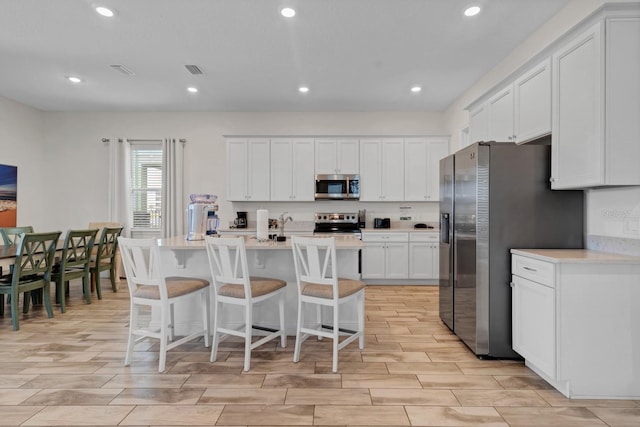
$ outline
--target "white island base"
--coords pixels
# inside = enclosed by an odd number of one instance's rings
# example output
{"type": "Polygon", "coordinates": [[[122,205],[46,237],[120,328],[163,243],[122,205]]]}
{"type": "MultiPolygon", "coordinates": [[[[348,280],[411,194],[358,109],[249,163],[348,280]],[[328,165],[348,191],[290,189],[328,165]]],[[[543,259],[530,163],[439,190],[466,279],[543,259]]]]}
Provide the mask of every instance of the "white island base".
{"type": "MultiPolygon", "coordinates": [[[[245,237],[249,275],[281,279],[287,282],[285,302],[285,325],[287,335],[295,335],[297,318],[297,287],[291,246],[289,238],[286,242],[259,242],[253,237],[245,237]]],[[[186,241],[184,235],[160,240],[163,273],[170,276],[185,276],[201,278],[212,282],[204,241],[186,241]]],[[[350,236],[336,238],[336,245],[338,264],[338,276],[345,278],[360,279],[359,264],[359,255],[363,244],[359,239],[350,236]]],[[[193,299],[175,307],[175,334],[181,336],[201,327],[200,307],[198,301],[193,299]]],[[[277,329],[279,325],[277,301],[272,300],[254,306],[254,325],[277,329]]],[[[220,320],[228,327],[237,328],[244,324],[240,307],[225,307],[220,320]]],[[[340,326],[350,329],[357,329],[356,307],[345,303],[340,309],[340,326]]],[[[311,308],[305,313],[306,319],[315,319],[315,312],[311,308]]],[[[331,321],[330,312],[326,311],[323,318],[327,321],[331,321]]],[[[156,321],[160,317],[153,313],[151,321],[156,321]]],[[[213,290],[210,298],[213,306],[213,290]]],[[[254,331],[257,336],[260,331],[254,331]]]]}

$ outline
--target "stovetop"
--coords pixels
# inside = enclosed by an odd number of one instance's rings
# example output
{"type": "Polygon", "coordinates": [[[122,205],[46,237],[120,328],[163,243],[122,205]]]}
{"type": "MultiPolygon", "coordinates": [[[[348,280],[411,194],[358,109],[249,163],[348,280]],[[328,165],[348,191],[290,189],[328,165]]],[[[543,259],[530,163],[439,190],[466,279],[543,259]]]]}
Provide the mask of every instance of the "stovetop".
{"type": "Polygon", "coordinates": [[[314,233],[356,233],[360,232],[358,224],[358,213],[315,213],[315,224],[314,233]]]}

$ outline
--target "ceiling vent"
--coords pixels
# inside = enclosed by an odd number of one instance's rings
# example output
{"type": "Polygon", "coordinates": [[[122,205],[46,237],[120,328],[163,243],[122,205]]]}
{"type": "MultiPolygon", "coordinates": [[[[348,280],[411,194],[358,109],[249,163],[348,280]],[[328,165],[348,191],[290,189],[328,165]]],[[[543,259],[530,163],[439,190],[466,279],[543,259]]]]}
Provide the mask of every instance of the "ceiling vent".
{"type": "Polygon", "coordinates": [[[135,75],[136,74],[125,66],[121,64],[113,64],[109,66],[114,70],[118,71],[123,74],[131,76],[135,75]]]}
{"type": "Polygon", "coordinates": [[[185,65],[185,68],[193,75],[202,75],[204,74],[202,70],[196,65],[185,65]]]}

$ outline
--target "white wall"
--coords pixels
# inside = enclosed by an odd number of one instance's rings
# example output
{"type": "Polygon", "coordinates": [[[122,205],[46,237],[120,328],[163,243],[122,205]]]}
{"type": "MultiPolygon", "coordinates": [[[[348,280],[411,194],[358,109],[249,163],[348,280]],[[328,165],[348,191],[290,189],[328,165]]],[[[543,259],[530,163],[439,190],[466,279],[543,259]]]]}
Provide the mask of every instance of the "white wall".
{"type": "Polygon", "coordinates": [[[43,113],[19,103],[0,97],[0,163],[18,167],[17,190],[18,205],[17,218],[17,226],[33,225],[37,230],[47,226],[46,218],[49,207],[44,201],[44,197],[49,186],[53,190],[52,178],[46,174],[48,158],[44,157],[41,144],[43,132],[43,113]]]}
{"type": "MultiPolygon", "coordinates": [[[[235,207],[226,200],[226,151],[223,135],[445,135],[441,113],[177,113],[52,113],[44,113],[44,151],[51,174],[59,180],[59,184],[49,183],[45,197],[45,205],[54,207],[48,214],[46,226],[62,229],[85,226],[88,221],[108,220],[108,145],[101,143],[102,138],[124,138],[141,139],[171,137],[187,139],[185,158],[185,193],[213,193],[219,196],[220,214],[223,224],[235,217],[235,210],[255,210],[260,206],[244,203],[235,207]]],[[[270,203],[275,213],[288,210],[301,212],[302,220],[310,219],[310,213],[326,208],[327,204],[306,203],[298,205],[270,203]]],[[[414,210],[423,212],[427,219],[437,219],[437,205],[433,203],[412,204],[414,210]]],[[[382,212],[399,212],[398,204],[378,204],[382,212]]],[[[358,210],[346,202],[343,209],[358,210]]]]}
{"type": "MultiPolygon", "coordinates": [[[[451,136],[451,148],[453,152],[460,147],[459,135],[462,128],[468,125],[468,112],[463,109],[492,88],[578,23],[608,1],[602,0],[573,0],[555,16],[541,27],[490,72],[484,76],[444,112],[445,127],[451,136]]],[[[624,226],[625,222],[620,216],[627,214],[632,216],[627,222],[632,221],[632,217],[640,215],[640,186],[616,189],[594,189],[586,192],[586,235],[596,235],[640,239],[640,233],[632,227],[624,226]]],[[[623,0],[620,2],[631,2],[635,0],[623,0]]]]}

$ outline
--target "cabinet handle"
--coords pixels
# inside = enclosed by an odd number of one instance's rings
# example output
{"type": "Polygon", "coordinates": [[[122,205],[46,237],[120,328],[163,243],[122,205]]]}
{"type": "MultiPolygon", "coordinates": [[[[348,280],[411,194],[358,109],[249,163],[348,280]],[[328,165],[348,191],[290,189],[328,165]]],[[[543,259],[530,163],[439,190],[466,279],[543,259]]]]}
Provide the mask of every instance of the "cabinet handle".
{"type": "Polygon", "coordinates": [[[508,136],[508,140],[512,140],[513,139],[512,136],[508,136]]]}
{"type": "Polygon", "coordinates": [[[555,178],[553,177],[552,176],[549,180],[551,181],[549,182],[555,182],[555,178]]]}
{"type": "Polygon", "coordinates": [[[510,287],[514,288],[513,287],[515,286],[514,282],[510,282],[510,287]]]}
{"type": "Polygon", "coordinates": [[[523,269],[534,272],[538,272],[537,271],[536,269],[525,266],[524,265],[523,269]]]}

